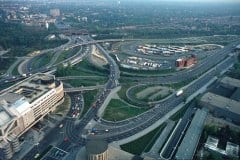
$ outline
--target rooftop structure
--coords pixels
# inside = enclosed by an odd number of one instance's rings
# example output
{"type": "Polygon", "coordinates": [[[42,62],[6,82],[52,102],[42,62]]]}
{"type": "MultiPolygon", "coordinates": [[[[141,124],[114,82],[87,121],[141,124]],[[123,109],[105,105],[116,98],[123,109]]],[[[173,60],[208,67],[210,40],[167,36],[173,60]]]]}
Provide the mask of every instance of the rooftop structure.
{"type": "Polygon", "coordinates": [[[208,148],[213,148],[211,149],[217,148],[219,141],[218,139],[210,136],[208,136],[207,141],[205,144],[205,147],[208,148]]]}
{"type": "Polygon", "coordinates": [[[229,142],[227,142],[226,148],[225,150],[218,148],[218,146],[219,140],[216,138],[209,136],[206,143],[205,143],[204,147],[208,149],[219,153],[227,156],[236,157],[240,157],[238,156],[239,152],[239,145],[229,142]]]}
{"type": "Polygon", "coordinates": [[[240,124],[240,101],[238,101],[231,99],[218,95],[208,92],[201,98],[200,103],[201,105],[209,108],[215,117],[225,117],[226,119],[231,121],[237,124],[240,124]]]}
{"type": "Polygon", "coordinates": [[[240,50],[240,44],[235,47],[237,48],[235,49],[240,50]]]}
{"type": "Polygon", "coordinates": [[[227,155],[239,158],[239,145],[229,142],[227,142],[226,151],[226,153],[227,155]]]}
{"type": "Polygon", "coordinates": [[[235,92],[231,95],[231,99],[238,101],[240,101],[240,88],[237,88],[235,92]]]}
{"type": "Polygon", "coordinates": [[[89,140],[91,141],[87,142],[86,147],[88,158],[88,160],[108,160],[108,143],[106,141],[100,140],[89,140]]]}
{"type": "Polygon", "coordinates": [[[198,142],[202,132],[205,120],[207,116],[208,111],[205,108],[201,110],[199,109],[197,110],[193,119],[190,125],[188,130],[187,130],[186,134],[183,139],[179,147],[175,157],[177,159],[181,159],[181,160],[185,159],[189,160],[193,158],[198,142]]]}
{"type": "Polygon", "coordinates": [[[12,157],[13,153],[18,151],[20,149],[14,149],[15,143],[14,145],[13,141],[18,141],[18,137],[25,133],[26,131],[40,120],[48,113],[54,110],[58,104],[62,103],[64,94],[63,90],[63,86],[61,82],[55,80],[55,78],[53,75],[41,74],[36,74],[4,90],[0,94],[0,155],[4,155],[6,160],[12,157]]]}
{"type": "Polygon", "coordinates": [[[180,58],[176,60],[176,67],[181,68],[187,68],[197,63],[197,59],[195,55],[191,55],[191,57],[185,58],[180,58]]]}
{"type": "MultiPolygon", "coordinates": [[[[134,156],[133,154],[126,152],[118,148],[112,147],[114,146],[109,145],[107,151],[108,149],[108,160],[133,160],[134,156]]],[[[87,151],[86,152],[86,147],[82,147],[79,151],[76,157],[76,160],[88,160],[87,151]]]]}
{"type": "Polygon", "coordinates": [[[229,77],[224,77],[221,81],[222,84],[227,85],[233,87],[235,87],[240,88],[240,80],[229,77]]]}

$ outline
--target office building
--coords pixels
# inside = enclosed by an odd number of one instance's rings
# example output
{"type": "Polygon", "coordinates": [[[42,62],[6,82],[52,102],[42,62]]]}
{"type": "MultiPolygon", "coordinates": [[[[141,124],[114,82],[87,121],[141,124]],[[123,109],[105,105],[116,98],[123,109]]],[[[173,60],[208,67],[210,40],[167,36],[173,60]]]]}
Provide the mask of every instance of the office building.
{"type": "Polygon", "coordinates": [[[47,114],[55,110],[57,106],[63,102],[64,100],[63,84],[59,81],[57,81],[53,75],[43,74],[36,74],[4,90],[0,94],[0,154],[1,158],[6,159],[10,159],[14,153],[20,150],[18,138],[30,128],[43,118],[47,114]]]}

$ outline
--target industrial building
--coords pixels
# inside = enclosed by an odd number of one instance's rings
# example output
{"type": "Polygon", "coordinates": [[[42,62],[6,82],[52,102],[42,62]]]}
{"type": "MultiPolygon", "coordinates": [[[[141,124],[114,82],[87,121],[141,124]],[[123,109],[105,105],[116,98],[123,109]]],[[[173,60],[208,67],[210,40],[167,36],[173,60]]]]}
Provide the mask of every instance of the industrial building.
{"type": "Polygon", "coordinates": [[[4,90],[0,94],[0,155],[1,159],[10,159],[14,153],[19,151],[20,149],[18,138],[47,114],[50,112],[55,110],[57,106],[63,102],[64,100],[63,84],[59,81],[57,81],[53,75],[43,74],[39,74],[32,75],[32,76],[4,90]]]}
{"type": "Polygon", "coordinates": [[[227,88],[231,88],[229,89],[236,88],[234,87],[240,88],[240,80],[229,77],[225,76],[227,77],[225,77],[220,81],[222,86],[223,86],[227,88]]]}
{"type": "Polygon", "coordinates": [[[88,143],[87,141],[86,148],[88,160],[108,160],[108,143],[106,141],[100,140],[90,140],[88,143]]]}
{"type": "Polygon", "coordinates": [[[240,101],[236,101],[236,100],[225,97],[212,93],[208,92],[201,98],[200,103],[201,106],[208,107],[215,117],[223,117],[227,120],[229,120],[237,124],[240,124],[240,101]]]}
{"type": "Polygon", "coordinates": [[[204,123],[208,113],[208,110],[205,108],[200,110],[200,109],[197,110],[193,119],[178,149],[175,158],[178,160],[191,160],[193,157],[195,152],[201,135],[204,125],[204,123]]]}
{"type": "Polygon", "coordinates": [[[191,66],[197,63],[197,59],[195,55],[191,55],[191,57],[185,58],[180,58],[176,60],[176,67],[181,68],[186,68],[191,66]]]}

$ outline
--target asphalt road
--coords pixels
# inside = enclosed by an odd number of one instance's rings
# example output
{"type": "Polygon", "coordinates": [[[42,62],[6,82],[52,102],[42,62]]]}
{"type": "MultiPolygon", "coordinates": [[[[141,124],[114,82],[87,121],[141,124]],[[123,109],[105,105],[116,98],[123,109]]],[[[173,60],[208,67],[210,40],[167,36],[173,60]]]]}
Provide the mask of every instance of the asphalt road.
{"type": "Polygon", "coordinates": [[[165,149],[161,151],[161,156],[166,159],[171,159],[177,150],[177,148],[180,143],[180,141],[183,137],[192,119],[193,114],[195,113],[196,109],[194,109],[195,105],[196,104],[192,103],[187,110],[184,115],[181,119],[181,121],[177,127],[175,131],[173,136],[171,137],[170,141],[166,145],[165,149]]]}
{"type": "MultiPolygon", "coordinates": [[[[63,140],[58,147],[66,151],[70,148],[72,144],[84,146],[86,142],[86,139],[79,136],[83,133],[83,130],[90,120],[94,118],[98,110],[103,103],[106,98],[109,94],[112,88],[116,87],[119,83],[117,81],[120,75],[117,64],[115,62],[101,46],[97,45],[109,62],[110,66],[110,74],[109,79],[104,90],[98,97],[96,102],[89,110],[78,124],[75,124],[73,119],[66,118],[63,123],[66,125],[66,133],[67,139],[63,140]]],[[[173,109],[184,100],[183,96],[175,97],[177,96],[173,96],[168,99],[158,104],[152,109],[138,116],[131,119],[131,123],[116,127],[109,130],[108,134],[106,134],[106,131],[101,130],[97,131],[98,135],[102,136],[109,142],[110,142],[126,138],[135,134],[145,129],[161,118],[167,113],[173,109]]],[[[217,54],[217,56],[212,56],[208,62],[200,67],[193,69],[191,73],[187,73],[179,75],[177,74],[172,76],[166,77],[159,77],[157,80],[161,82],[171,82],[182,81],[192,75],[197,76],[204,72],[215,65],[221,61],[226,57],[229,52],[231,48],[226,47],[225,49],[217,54]]],[[[201,77],[194,83],[184,90],[184,96],[188,97],[204,85],[211,79],[228,66],[233,62],[234,58],[230,58],[225,60],[225,62],[218,66],[215,69],[201,77]]],[[[50,143],[52,139],[56,138],[57,128],[55,128],[52,132],[41,141],[38,146],[38,150],[43,150],[50,143]]],[[[37,150],[35,146],[25,157],[27,159],[33,159],[33,158],[37,150]]]]}

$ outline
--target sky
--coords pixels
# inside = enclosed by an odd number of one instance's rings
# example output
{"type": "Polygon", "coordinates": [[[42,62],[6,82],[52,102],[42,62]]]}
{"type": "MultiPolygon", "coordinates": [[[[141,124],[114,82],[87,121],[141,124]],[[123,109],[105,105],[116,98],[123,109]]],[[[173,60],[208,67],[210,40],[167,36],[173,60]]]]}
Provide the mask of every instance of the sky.
{"type": "MultiPolygon", "coordinates": [[[[169,1],[175,2],[173,1],[181,2],[185,1],[183,2],[199,2],[200,3],[207,2],[214,3],[212,2],[217,3],[223,2],[226,3],[230,3],[231,1],[231,3],[235,2],[240,3],[240,0],[151,0],[152,1],[161,1],[159,2],[164,1],[171,2],[169,1]]],[[[134,0],[137,1],[144,1],[145,2],[150,0],[148,0],[134,0]]],[[[130,1],[128,0],[119,0],[122,1],[130,1]]]]}

